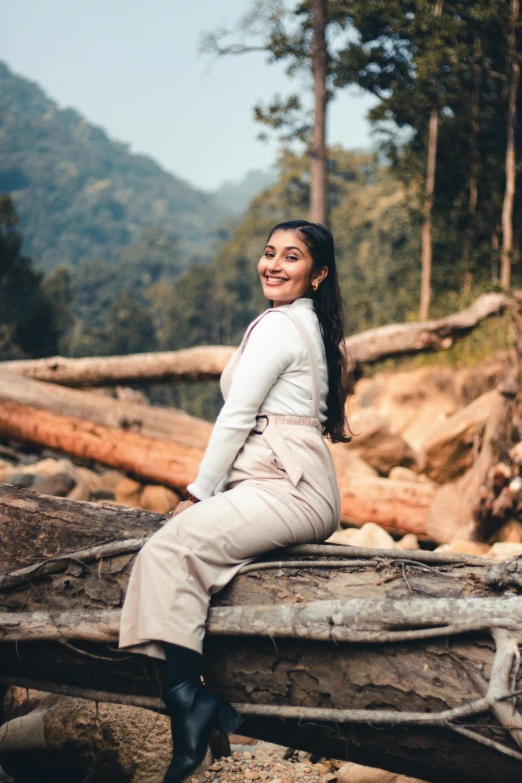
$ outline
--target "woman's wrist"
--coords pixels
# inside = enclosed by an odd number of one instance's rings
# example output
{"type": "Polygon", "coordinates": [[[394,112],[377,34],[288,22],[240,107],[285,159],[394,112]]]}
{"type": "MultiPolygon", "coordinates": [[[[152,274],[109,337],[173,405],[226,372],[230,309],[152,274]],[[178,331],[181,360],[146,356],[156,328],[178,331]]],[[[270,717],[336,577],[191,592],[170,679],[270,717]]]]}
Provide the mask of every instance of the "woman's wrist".
{"type": "Polygon", "coordinates": [[[193,503],[197,503],[201,500],[194,495],[190,492],[191,491],[186,490],[185,495],[185,499],[190,501],[193,503]]]}

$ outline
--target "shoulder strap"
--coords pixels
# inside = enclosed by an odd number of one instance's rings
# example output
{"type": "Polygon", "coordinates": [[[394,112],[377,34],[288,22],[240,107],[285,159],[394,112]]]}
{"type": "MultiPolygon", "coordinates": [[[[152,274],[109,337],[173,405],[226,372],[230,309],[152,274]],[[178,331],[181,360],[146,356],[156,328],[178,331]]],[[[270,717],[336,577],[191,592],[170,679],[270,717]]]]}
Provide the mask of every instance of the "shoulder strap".
{"type": "Polygon", "coordinates": [[[263,317],[269,312],[276,311],[289,317],[296,327],[306,347],[311,376],[312,388],[312,405],[313,411],[312,416],[318,419],[319,409],[319,382],[318,367],[314,357],[311,341],[308,333],[299,320],[295,315],[286,310],[277,310],[277,308],[269,308],[262,313],[251,323],[247,329],[239,347],[239,352],[243,351],[247,340],[252,330],[263,317]]]}

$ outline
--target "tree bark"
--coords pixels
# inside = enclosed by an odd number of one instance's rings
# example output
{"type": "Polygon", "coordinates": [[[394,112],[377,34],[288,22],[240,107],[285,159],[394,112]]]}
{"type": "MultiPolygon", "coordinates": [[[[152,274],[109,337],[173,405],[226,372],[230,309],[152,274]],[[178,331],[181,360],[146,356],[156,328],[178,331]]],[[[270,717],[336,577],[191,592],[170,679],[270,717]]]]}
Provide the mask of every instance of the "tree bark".
{"type": "Polygon", "coordinates": [[[508,73],[509,85],[506,127],[507,132],[505,166],[506,182],[502,213],[502,226],[503,236],[501,260],[501,284],[504,291],[509,292],[511,283],[511,270],[513,246],[513,210],[516,182],[516,154],[515,141],[518,89],[520,77],[520,66],[517,49],[516,30],[519,14],[519,0],[511,0],[510,7],[510,17],[508,35],[508,73]]]}
{"type": "MultiPolygon", "coordinates": [[[[520,734],[520,717],[511,700],[501,700],[521,682],[510,682],[517,643],[522,640],[522,598],[502,598],[502,590],[522,589],[522,574],[487,561],[426,552],[372,551],[349,547],[301,546],[274,553],[245,567],[228,587],[213,597],[205,649],[206,680],[240,708],[247,719],[242,731],[253,736],[434,781],[476,783],[497,780],[513,783],[521,778],[522,753],[503,726],[509,725],[512,733],[520,734]]],[[[141,535],[158,527],[159,515],[34,496],[29,492],[7,488],[0,519],[0,541],[9,545],[5,560],[10,571],[32,560],[33,571],[21,581],[0,580],[0,629],[2,652],[0,682],[162,710],[160,697],[165,674],[163,662],[118,652],[114,646],[122,597],[138,543],[113,541],[108,549],[103,542],[129,533],[141,535]],[[28,544],[33,530],[33,548],[23,554],[14,542],[17,532],[28,544]],[[49,554],[62,555],[67,547],[70,557],[50,562],[49,554]],[[33,561],[41,559],[54,569],[48,572],[33,561]],[[40,519],[42,538],[35,535],[40,519]]]]}
{"type": "MultiPolygon", "coordinates": [[[[175,380],[199,380],[219,377],[235,349],[222,346],[209,346],[183,351],[74,359],[55,357],[47,359],[0,362],[0,371],[19,374],[42,381],[76,387],[118,385],[122,384],[167,382],[175,380]],[[186,370],[189,362],[180,355],[190,355],[190,373],[186,370]]],[[[376,362],[391,357],[428,351],[446,350],[458,340],[463,338],[484,319],[502,313],[510,301],[505,295],[493,293],[480,296],[472,305],[457,313],[430,321],[388,325],[364,331],[346,339],[346,345],[354,365],[376,362]]],[[[113,406],[114,401],[107,401],[107,406],[113,406]]]]}
{"type": "MultiPolygon", "coordinates": [[[[432,246],[432,217],[435,183],[438,128],[438,103],[434,103],[431,108],[428,127],[428,139],[427,162],[423,211],[423,223],[421,239],[422,244],[421,257],[421,292],[419,313],[420,320],[426,320],[429,316],[431,296],[432,246]]],[[[443,0],[436,0],[433,11],[434,18],[441,18],[443,7],[443,0]]]]}
{"type": "Polygon", "coordinates": [[[181,445],[171,441],[161,440],[96,424],[77,418],[55,414],[32,407],[5,402],[0,407],[0,435],[9,438],[13,438],[52,448],[82,459],[93,460],[154,483],[160,484],[176,490],[184,490],[189,483],[195,479],[203,453],[201,449],[181,445]]]}
{"type": "Polygon", "coordinates": [[[328,55],[326,40],[326,31],[328,20],[328,0],[312,0],[312,10],[313,36],[311,45],[312,71],[314,86],[314,120],[311,156],[310,221],[325,225],[327,222],[326,151],[326,119],[327,97],[328,55]]]}

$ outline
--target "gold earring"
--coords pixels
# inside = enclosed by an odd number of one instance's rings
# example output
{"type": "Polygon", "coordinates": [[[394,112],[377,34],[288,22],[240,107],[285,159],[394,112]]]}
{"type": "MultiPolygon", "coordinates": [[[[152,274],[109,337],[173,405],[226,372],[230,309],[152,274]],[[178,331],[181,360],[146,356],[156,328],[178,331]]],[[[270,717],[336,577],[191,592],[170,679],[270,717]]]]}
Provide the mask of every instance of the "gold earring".
{"type": "Polygon", "coordinates": [[[319,287],[319,283],[317,282],[313,282],[312,285],[313,290],[316,291],[317,291],[319,287]]]}

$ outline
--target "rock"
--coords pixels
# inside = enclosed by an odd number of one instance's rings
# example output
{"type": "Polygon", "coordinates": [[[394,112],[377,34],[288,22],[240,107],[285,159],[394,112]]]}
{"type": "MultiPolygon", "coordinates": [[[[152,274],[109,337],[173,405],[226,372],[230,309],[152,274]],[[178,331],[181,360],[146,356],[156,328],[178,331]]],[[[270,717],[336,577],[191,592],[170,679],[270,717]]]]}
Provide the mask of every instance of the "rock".
{"type": "Polygon", "coordinates": [[[49,457],[26,466],[18,466],[17,470],[21,472],[28,472],[35,475],[47,476],[51,476],[57,473],[63,473],[74,476],[76,469],[71,460],[64,458],[55,459],[49,457]]]}
{"type": "Polygon", "coordinates": [[[395,543],[396,548],[407,550],[419,550],[419,545],[417,537],[413,534],[407,534],[401,539],[395,543]]]}
{"type": "Polygon", "coordinates": [[[53,475],[44,475],[36,476],[31,488],[34,491],[44,495],[49,495],[59,497],[66,497],[71,490],[76,486],[76,479],[69,473],[59,472],[53,475]]]}
{"type": "Polygon", "coordinates": [[[410,469],[402,466],[395,466],[390,472],[388,478],[399,481],[409,481],[417,483],[433,483],[431,479],[423,473],[417,473],[410,469]]]}
{"type": "Polygon", "coordinates": [[[142,509],[155,512],[162,514],[166,514],[175,508],[179,504],[180,499],[178,495],[165,487],[156,485],[146,485],[143,489],[140,499],[140,505],[142,509]]]}
{"type": "Polygon", "coordinates": [[[6,477],[6,482],[12,486],[28,489],[32,486],[36,478],[35,474],[29,473],[21,472],[17,472],[11,474],[6,477]]]}
{"type": "Polygon", "coordinates": [[[496,536],[498,542],[522,544],[522,523],[515,519],[511,519],[497,531],[496,536]]]}
{"type": "Polygon", "coordinates": [[[102,487],[98,487],[91,492],[89,498],[90,501],[93,502],[106,501],[104,502],[116,501],[116,495],[114,490],[108,489],[102,487]]]}
{"type": "Polygon", "coordinates": [[[455,387],[454,372],[449,368],[428,366],[419,369],[390,373],[379,373],[371,378],[364,378],[357,382],[354,395],[349,403],[354,415],[363,409],[372,411],[386,417],[394,431],[399,432],[416,453],[419,453],[426,436],[437,428],[447,417],[455,412],[462,405],[455,387]]]}
{"type": "Polygon", "coordinates": [[[81,501],[89,501],[93,491],[99,484],[98,474],[84,467],[76,467],[75,473],[76,485],[68,495],[69,499],[81,501]]]}
{"type": "Polygon", "coordinates": [[[425,440],[422,452],[422,463],[426,474],[433,480],[439,483],[446,483],[455,480],[472,466],[474,453],[478,445],[477,441],[498,397],[498,392],[491,391],[474,400],[471,404],[455,413],[438,426],[436,430],[425,440]]]}
{"type": "Polygon", "coordinates": [[[102,488],[110,489],[115,491],[117,486],[125,477],[123,473],[117,470],[113,469],[107,469],[98,474],[96,474],[98,479],[98,486],[102,488]]]}
{"type": "Polygon", "coordinates": [[[485,557],[489,557],[489,553],[490,549],[489,545],[468,540],[456,540],[456,541],[438,546],[435,551],[456,554],[467,554],[485,557]]]}
{"type": "Polygon", "coordinates": [[[340,479],[352,477],[356,475],[378,476],[378,472],[353,451],[348,449],[345,444],[340,443],[334,444],[327,442],[328,447],[331,453],[337,477],[340,479]]]}
{"type": "Polygon", "coordinates": [[[313,766],[318,773],[322,776],[328,774],[330,769],[323,764],[319,762],[313,765],[313,766]]]}
{"type": "Polygon", "coordinates": [[[116,502],[121,505],[139,508],[142,489],[142,485],[138,482],[126,477],[121,479],[115,488],[116,502]]]}
{"type": "Polygon", "coordinates": [[[349,528],[340,531],[336,531],[325,543],[345,544],[367,548],[390,549],[395,549],[395,544],[394,539],[382,528],[378,525],[373,523],[367,523],[359,529],[349,528]]]}
{"type": "Polygon", "coordinates": [[[498,562],[522,555],[522,543],[496,542],[489,550],[486,556],[498,562]]]}
{"type": "Polygon", "coordinates": [[[418,457],[402,435],[393,429],[388,419],[382,415],[369,411],[362,411],[350,420],[350,426],[355,436],[350,443],[346,444],[346,448],[353,451],[363,460],[370,465],[381,475],[386,476],[392,468],[400,465],[406,467],[415,467],[418,463],[418,457]]]}
{"type": "Polygon", "coordinates": [[[418,779],[374,768],[366,767],[351,762],[347,762],[337,771],[337,779],[338,783],[426,783],[418,779]]]}

